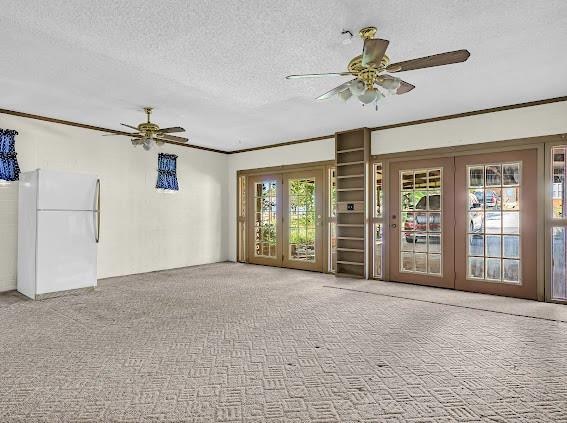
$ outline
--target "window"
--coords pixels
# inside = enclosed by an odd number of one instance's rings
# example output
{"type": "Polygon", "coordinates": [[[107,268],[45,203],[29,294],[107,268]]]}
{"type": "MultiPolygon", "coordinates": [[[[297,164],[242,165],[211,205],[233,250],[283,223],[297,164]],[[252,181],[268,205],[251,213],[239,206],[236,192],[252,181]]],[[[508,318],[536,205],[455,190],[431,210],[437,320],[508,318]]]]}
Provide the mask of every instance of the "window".
{"type": "Polygon", "coordinates": [[[157,179],[156,188],[171,191],[177,191],[179,190],[176,172],[176,164],[177,156],[171,154],[159,153],[158,158],[158,175],[157,179]]]}
{"type": "Polygon", "coordinates": [[[467,246],[467,278],[500,283],[521,284],[521,254],[520,215],[522,207],[519,196],[521,185],[521,162],[511,163],[481,164],[468,167],[468,198],[466,210],[467,234],[468,239],[467,246]]]}
{"type": "Polygon", "coordinates": [[[328,202],[328,241],[329,262],[328,267],[329,272],[335,272],[334,264],[336,260],[336,169],[331,167],[328,171],[328,181],[329,185],[328,190],[329,195],[328,202]]]}
{"type": "Polygon", "coordinates": [[[400,243],[400,272],[420,273],[435,276],[443,276],[442,261],[442,223],[443,215],[442,180],[442,168],[432,168],[428,169],[417,169],[400,172],[400,186],[401,190],[400,207],[402,218],[402,228],[400,243]]]}
{"type": "Polygon", "coordinates": [[[238,255],[237,260],[240,262],[245,262],[246,258],[246,206],[247,208],[246,199],[246,176],[239,176],[238,179],[238,255]]]}
{"type": "Polygon", "coordinates": [[[563,198],[566,191],[565,176],[567,169],[567,164],[566,160],[567,146],[555,146],[551,149],[552,161],[552,181],[552,202],[551,253],[551,299],[561,301],[567,301],[567,219],[566,217],[567,205],[563,198]]]}
{"type": "Polygon", "coordinates": [[[0,180],[11,181],[15,181],[19,180],[19,175],[20,171],[17,160],[15,149],[15,137],[18,133],[13,130],[6,130],[0,129],[0,180]]]}
{"type": "Polygon", "coordinates": [[[383,240],[384,220],[383,211],[384,205],[383,168],[381,163],[376,163],[374,166],[374,179],[373,202],[373,225],[374,247],[374,257],[373,276],[376,278],[383,278],[383,240]]]}

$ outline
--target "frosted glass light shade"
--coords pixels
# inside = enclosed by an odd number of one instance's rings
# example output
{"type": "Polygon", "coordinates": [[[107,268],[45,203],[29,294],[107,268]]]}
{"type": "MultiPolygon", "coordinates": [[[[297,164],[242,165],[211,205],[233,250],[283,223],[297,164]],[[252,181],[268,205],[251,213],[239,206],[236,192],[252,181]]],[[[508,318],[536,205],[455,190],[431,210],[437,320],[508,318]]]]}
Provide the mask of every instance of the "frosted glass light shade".
{"type": "Polygon", "coordinates": [[[358,96],[358,98],[362,103],[367,104],[368,104],[376,100],[380,94],[378,90],[374,88],[373,88],[366,90],[366,92],[358,96]]]}
{"type": "Polygon", "coordinates": [[[350,84],[350,91],[351,91],[353,95],[359,96],[363,94],[366,90],[366,87],[364,82],[358,79],[357,79],[350,84]]]}

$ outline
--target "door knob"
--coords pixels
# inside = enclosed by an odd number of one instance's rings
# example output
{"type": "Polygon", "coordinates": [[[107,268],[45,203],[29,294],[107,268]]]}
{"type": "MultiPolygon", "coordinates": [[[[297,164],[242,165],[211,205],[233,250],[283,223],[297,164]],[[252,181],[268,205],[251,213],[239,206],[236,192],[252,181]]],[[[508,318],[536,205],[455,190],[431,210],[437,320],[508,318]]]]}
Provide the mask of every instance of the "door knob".
{"type": "Polygon", "coordinates": [[[398,226],[395,224],[391,224],[390,226],[391,228],[395,228],[398,226]]]}

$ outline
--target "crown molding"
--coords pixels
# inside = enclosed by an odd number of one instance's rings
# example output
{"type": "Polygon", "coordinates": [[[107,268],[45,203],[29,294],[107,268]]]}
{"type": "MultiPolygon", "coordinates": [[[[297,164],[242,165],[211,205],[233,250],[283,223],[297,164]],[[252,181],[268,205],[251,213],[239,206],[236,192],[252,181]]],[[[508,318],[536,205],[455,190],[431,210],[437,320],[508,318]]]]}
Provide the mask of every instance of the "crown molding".
{"type": "MultiPolygon", "coordinates": [[[[409,121],[369,128],[371,132],[402,127],[467,117],[522,108],[567,101],[567,96],[551,98],[478,110],[411,121],[409,121]]],[[[320,136],[289,141],[237,150],[223,150],[185,143],[179,143],[168,141],[166,143],[183,147],[196,149],[230,155],[247,152],[287,146],[297,144],[334,138],[336,134],[329,134],[320,136]]],[[[0,109],[0,114],[5,114],[81,128],[118,135],[132,137],[134,134],[127,132],[96,126],[65,120],[38,115],[4,109],[0,109]]]]}
{"type": "MultiPolygon", "coordinates": [[[[132,137],[136,134],[127,132],[86,124],[39,115],[4,109],[0,109],[0,114],[4,114],[37,120],[81,128],[117,135],[121,135],[129,137],[132,137]]],[[[226,151],[200,146],[186,143],[182,143],[170,141],[164,141],[164,142],[172,145],[209,151],[223,154],[227,154],[226,151]]]]}

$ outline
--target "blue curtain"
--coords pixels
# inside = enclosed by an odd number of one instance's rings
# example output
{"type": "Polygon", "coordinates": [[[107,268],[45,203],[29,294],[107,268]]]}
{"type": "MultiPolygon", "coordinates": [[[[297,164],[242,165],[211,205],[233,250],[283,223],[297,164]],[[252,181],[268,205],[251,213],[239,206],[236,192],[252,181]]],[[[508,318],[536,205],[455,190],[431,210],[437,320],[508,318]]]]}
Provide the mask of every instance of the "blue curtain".
{"type": "Polygon", "coordinates": [[[158,158],[158,176],[157,181],[156,188],[160,189],[175,190],[175,191],[179,190],[177,178],[176,173],[176,164],[177,156],[171,154],[159,153],[158,158]]]}
{"type": "Polygon", "coordinates": [[[17,155],[15,151],[15,135],[18,135],[17,131],[11,130],[4,130],[0,128],[0,180],[13,181],[19,180],[19,175],[20,171],[17,160],[17,155]]]}

